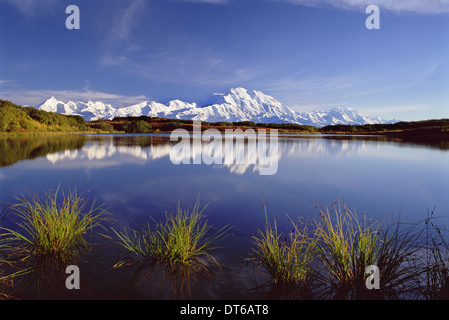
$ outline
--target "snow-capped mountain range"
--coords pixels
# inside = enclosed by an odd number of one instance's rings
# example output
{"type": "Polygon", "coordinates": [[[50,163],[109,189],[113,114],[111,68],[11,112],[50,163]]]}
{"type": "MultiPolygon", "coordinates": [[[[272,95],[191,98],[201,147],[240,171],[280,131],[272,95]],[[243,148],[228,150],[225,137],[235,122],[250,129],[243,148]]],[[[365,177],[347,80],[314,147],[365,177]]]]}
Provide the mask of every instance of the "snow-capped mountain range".
{"type": "Polygon", "coordinates": [[[173,100],[166,104],[153,101],[147,101],[124,107],[118,107],[98,101],[76,102],[71,101],[63,102],[53,97],[34,107],[41,110],[69,115],[78,115],[89,121],[101,119],[111,120],[117,117],[143,116],[215,122],[224,121],[232,122],[245,121],[253,121],[257,123],[289,123],[315,126],[320,127],[333,124],[352,124],[356,125],[365,124],[392,123],[399,120],[385,120],[379,117],[372,117],[364,115],[353,109],[337,107],[327,111],[316,111],[300,113],[293,110],[270,96],[255,90],[251,92],[244,88],[234,88],[225,93],[216,94],[200,103],[177,100],[173,100]]]}

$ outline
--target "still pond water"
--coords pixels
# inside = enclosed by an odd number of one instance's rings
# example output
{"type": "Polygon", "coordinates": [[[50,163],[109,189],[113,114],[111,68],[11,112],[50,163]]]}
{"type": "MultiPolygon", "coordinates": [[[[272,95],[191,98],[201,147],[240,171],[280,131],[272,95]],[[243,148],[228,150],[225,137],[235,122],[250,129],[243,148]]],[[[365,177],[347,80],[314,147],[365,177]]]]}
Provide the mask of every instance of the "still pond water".
{"type": "MultiPolygon", "coordinates": [[[[117,229],[136,228],[152,219],[162,220],[167,212],[175,212],[179,203],[184,208],[193,205],[199,196],[201,204],[209,204],[205,212],[210,224],[217,227],[232,226],[232,235],[220,243],[222,247],[212,253],[225,267],[215,271],[213,279],[193,276],[187,284],[156,273],[150,276],[138,274],[132,268],[118,269],[111,268],[121,258],[119,248],[106,240],[95,255],[81,262],[81,291],[50,290],[34,283],[26,283],[16,294],[23,298],[151,299],[223,299],[270,298],[270,288],[259,286],[270,280],[243,259],[251,252],[251,237],[265,225],[264,202],[270,220],[276,219],[280,231],[287,231],[290,225],[289,218],[314,217],[317,213],[316,206],[327,206],[340,199],[360,214],[365,213],[372,218],[381,218],[390,214],[400,215],[400,219],[412,222],[423,219],[433,207],[437,216],[449,216],[449,144],[445,142],[407,142],[379,137],[342,136],[279,136],[277,170],[274,175],[261,175],[254,163],[221,165],[217,164],[173,164],[169,154],[176,142],[170,142],[170,135],[149,135],[80,135],[0,139],[0,202],[9,202],[16,195],[30,192],[39,194],[52,190],[75,190],[97,204],[103,204],[113,216],[112,226],[117,229]]],[[[446,224],[449,220],[443,217],[441,223],[446,224]]]]}

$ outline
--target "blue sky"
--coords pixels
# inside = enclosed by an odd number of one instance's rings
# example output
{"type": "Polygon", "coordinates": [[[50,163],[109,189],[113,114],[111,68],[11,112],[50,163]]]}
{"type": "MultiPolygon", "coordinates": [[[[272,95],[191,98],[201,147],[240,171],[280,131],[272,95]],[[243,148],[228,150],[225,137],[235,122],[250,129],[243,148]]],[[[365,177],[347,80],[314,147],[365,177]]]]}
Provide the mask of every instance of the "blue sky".
{"type": "Polygon", "coordinates": [[[62,100],[101,100],[118,106],[149,100],[164,102],[174,99],[198,101],[216,92],[224,92],[230,88],[241,87],[262,91],[298,111],[327,110],[336,106],[351,107],[370,115],[411,120],[449,117],[449,0],[159,0],[0,0],[0,97],[20,104],[35,105],[53,95],[62,100]],[[368,30],[365,26],[366,6],[376,4],[380,10],[380,30],[368,30]],[[80,30],[68,30],[65,26],[67,5],[80,7],[80,30]]]}

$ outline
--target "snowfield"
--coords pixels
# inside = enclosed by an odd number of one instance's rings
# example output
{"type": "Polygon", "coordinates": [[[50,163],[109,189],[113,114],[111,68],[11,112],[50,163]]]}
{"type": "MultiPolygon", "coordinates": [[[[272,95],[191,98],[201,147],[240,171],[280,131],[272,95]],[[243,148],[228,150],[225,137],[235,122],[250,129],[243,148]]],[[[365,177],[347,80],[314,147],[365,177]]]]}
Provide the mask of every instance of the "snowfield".
{"type": "Polygon", "coordinates": [[[336,107],[328,111],[315,111],[302,113],[296,112],[270,96],[255,90],[251,92],[244,88],[234,88],[225,93],[216,93],[200,105],[195,102],[186,102],[179,100],[172,100],[167,105],[153,101],[147,101],[124,107],[118,107],[98,101],[76,102],[70,101],[64,102],[52,97],[35,107],[41,110],[69,115],[78,115],[89,121],[101,119],[111,120],[116,117],[134,117],[143,116],[190,120],[196,120],[212,122],[228,122],[253,121],[257,123],[289,123],[321,127],[334,124],[350,124],[357,125],[368,124],[391,123],[397,122],[398,120],[385,120],[379,117],[371,117],[362,114],[351,108],[336,107]]]}

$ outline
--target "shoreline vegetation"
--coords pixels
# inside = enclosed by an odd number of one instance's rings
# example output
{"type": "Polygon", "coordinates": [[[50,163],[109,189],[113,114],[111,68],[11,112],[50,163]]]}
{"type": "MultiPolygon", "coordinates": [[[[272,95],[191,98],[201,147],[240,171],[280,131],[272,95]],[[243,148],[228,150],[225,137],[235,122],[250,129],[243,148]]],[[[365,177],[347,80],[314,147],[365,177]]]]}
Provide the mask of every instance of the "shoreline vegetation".
{"type": "MultiPolygon", "coordinates": [[[[8,135],[33,134],[37,135],[53,133],[63,133],[68,134],[72,133],[81,134],[110,133],[169,133],[178,128],[182,128],[191,132],[193,128],[193,120],[187,120],[149,117],[147,116],[116,118],[108,120],[85,121],[81,116],[70,116],[38,110],[31,107],[21,107],[9,101],[0,100],[0,135],[8,135]]],[[[319,128],[314,126],[293,124],[261,123],[256,123],[252,121],[232,122],[202,122],[202,130],[215,129],[222,131],[229,129],[252,129],[256,131],[262,129],[268,130],[277,129],[280,134],[364,135],[382,135],[392,137],[417,138],[421,139],[428,138],[449,139],[449,119],[428,120],[403,122],[391,124],[341,125],[331,125],[319,128]]]]}
{"type": "MultiPolygon", "coordinates": [[[[435,223],[434,212],[429,212],[423,221],[416,223],[405,223],[391,219],[373,220],[348,208],[344,202],[339,200],[329,206],[317,208],[317,214],[308,221],[289,219],[293,226],[286,232],[279,231],[276,222],[270,222],[265,204],[263,208],[266,222],[265,229],[254,229],[251,244],[241,262],[251,269],[250,264],[259,271],[253,276],[271,279],[264,285],[278,292],[277,299],[289,299],[328,300],[332,299],[357,300],[373,299],[380,300],[437,300],[449,298],[449,247],[443,229],[435,223]],[[380,285],[378,289],[369,289],[366,285],[370,276],[366,268],[373,265],[378,266],[380,285]]],[[[15,228],[0,227],[0,299],[16,299],[13,285],[23,277],[48,282],[48,268],[60,276],[51,280],[62,281],[67,264],[75,264],[89,254],[94,255],[95,237],[100,236],[108,241],[110,246],[117,245],[122,253],[112,270],[137,266],[139,273],[152,274],[157,266],[163,269],[163,277],[173,278],[178,284],[178,292],[189,286],[190,277],[198,274],[213,279],[216,272],[220,272],[222,266],[212,253],[219,250],[218,243],[233,232],[228,226],[217,229],[205,220],[204,208],[200,210],[198,198],[192,210],[179,207],[175,214],[166,213],[166,220],[143,225],[141,229],[131,229],[127,227],[120,232],[104,224],[114,222],[103,206],[87,206],[87,200],[75,192],[58,195],[58,189],[52,193],[16,197],[14,202],[7,205],[3,211],[1,223],[6,219],[15,223],[15,228]]]]}

